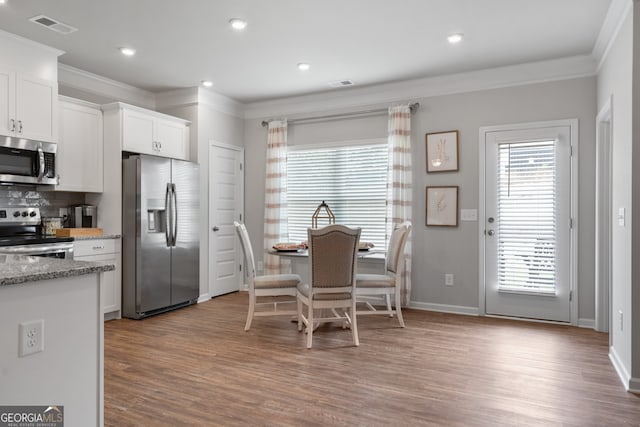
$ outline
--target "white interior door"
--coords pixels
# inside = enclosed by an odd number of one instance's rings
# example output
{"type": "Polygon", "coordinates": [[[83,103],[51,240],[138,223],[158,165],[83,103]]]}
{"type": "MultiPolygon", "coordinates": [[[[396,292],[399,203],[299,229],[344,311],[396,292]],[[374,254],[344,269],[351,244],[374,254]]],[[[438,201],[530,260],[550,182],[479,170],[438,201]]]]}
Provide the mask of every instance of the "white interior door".
{"type": "Polygon", "coordinates": [[[210,255],[210,280],[209,289],[212,297],[240,290],[243,280],[243,272],[239,269],[242,264],[242,254],[233,223],[235,221],[243,221],[243,187],[244,179],[243,166],[244,150],[238,147],[212,142],[209,151],[209,168],[210,172],[209,193],[210,207],[209,211],[210,255]]]}
{"type": "Polygon", "coordinates": [[[571,126],[546,126],[542,124],[538,127],[489,131],[484,134],[485,165],[484,169],[485,201],[483,220],[484,234],[485,313],[490,314],[567,322],[571,320],[571,126]]]}

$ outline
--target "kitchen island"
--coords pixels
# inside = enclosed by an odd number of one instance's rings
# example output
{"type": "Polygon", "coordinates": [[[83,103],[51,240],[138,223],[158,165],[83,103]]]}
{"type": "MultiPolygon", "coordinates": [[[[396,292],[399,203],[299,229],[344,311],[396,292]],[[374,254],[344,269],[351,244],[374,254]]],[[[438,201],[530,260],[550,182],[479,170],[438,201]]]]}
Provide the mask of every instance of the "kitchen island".
{"type": "Polygon", "coordinates": [[[101,283],[104,272],[111,271],[115,268],[114,264],[0,254],[0,405],[22,406],[27,405],[63,406],[65,426],[103,426],[103,319],[101,301],[101,283]]]}

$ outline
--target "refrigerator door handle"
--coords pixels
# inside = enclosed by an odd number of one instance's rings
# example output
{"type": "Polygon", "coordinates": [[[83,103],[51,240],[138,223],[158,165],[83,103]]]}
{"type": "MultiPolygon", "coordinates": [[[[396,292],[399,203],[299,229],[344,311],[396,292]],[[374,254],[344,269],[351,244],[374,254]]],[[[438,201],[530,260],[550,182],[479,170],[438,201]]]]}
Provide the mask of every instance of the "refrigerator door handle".
{"type": "Polygon", "coordinates": [[[172,238],[171,234],[172,228],[172,222],[171,199],[171,183],[167,183],[166,187],[165,198],[165,236],[166,246],[169,247],[171,246],[172,238]]]}
{"type": "Polygon", "coordinates": [[[177,198],[176,187],[173,183],[171,184],[172,190],[172,199],[173,203],[172,214],[173,227],[172,232],[172,242],[171,246],[175,247],[176,245],[178,230],[178,221],[177,198]]]}

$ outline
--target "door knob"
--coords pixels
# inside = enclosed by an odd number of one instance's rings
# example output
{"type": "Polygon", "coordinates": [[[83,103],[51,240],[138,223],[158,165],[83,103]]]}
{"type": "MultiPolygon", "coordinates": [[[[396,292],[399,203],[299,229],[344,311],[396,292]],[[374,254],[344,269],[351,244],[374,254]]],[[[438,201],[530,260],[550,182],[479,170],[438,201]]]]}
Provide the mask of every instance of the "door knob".
{"type": "Polygon", "coordinates": [[[488,230],[487,234],[490,236],[493,236],[495,234],[494,230],[488,230]]]}
{"type": "Polygon", "coordinates": [[[219,231],[219,227],[217,226],[215,226],[211,229],[215,232],[219,231]]]}

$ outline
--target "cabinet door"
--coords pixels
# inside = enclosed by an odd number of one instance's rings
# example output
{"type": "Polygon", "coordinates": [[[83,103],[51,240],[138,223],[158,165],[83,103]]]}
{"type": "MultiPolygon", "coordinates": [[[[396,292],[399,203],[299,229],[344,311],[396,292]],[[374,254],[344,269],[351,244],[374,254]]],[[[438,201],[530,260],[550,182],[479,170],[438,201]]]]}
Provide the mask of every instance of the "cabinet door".
{"type": "Polygon", "coordinates": [[[57,82],[53,82],[25,75],[16,74],[16,136],[50,142],[57,142],[57,107],[58,97],[57,82]]]}
{"type": "Polygon", "coordinates": [[[15,73],[4,70],[0,70],[0,135],[9,136],[15,134],[11,130],[11,120],[15,118],[15,73]]]}
{"type": "Polygon", "coordinates": [[[63,191],[103,192],[103,147],[102,124],[102,113],[100,109],[61,100],[59,104],[60,114],[60,123],[58,149],[56,157],[56,163],[57,173],[60,178],[60,182],[56,189],[63,191]]]}
{"type": "Polygon", "coordinates": [[[178,159],[186,159],[186,146],[188,139],[187,127],[182,123],[159,119],[156,119],[156,129],[155,140],[160,144],[158,155],[178,159]]]}
{"type": "Polygon", "coordinates": [[[123,124],[122,147],[122,151],[129,151],[137,153],[152,154],[158,154],[154,149],[154,117],[135,111],[123,110],[123,124]]]}
{"type": "Polygon", "coordinates": [[[101,298],[103,309],[103,313],[108,313],[121,310],[121,291],[120,276],[121,272],[120,261],[120,253],[113,253],[111,254],[93,255],[87,256],[75,257],[74,260],[81,261],[101,261],[115,264],[116,269],[112,271],[103,272],[103,279],[101,289],[101,298]]]}

